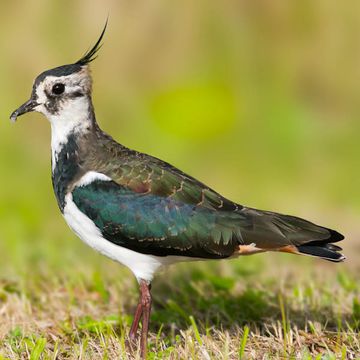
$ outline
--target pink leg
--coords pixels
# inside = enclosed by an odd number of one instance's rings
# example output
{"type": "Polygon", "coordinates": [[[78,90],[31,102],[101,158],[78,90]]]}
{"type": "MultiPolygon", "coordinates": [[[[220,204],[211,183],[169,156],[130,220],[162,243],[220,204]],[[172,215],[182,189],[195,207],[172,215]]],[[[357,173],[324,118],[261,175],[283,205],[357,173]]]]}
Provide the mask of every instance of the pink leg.
{"type": "Polygon", "coordinates": [[[130,347],[131,350],[131,344],[136,340],[137,336],[137,332],[140,320],[142,317],[142,324],[140,346],[140,355],[142,359],[146,359],[147,346],[147,342],[149,323],[151,308],[151,302],[152,302],[150,290],[152,286],[147,282],[141,279],[140,284],[140,294],[139,301],[137,305],[135,313],[133,322],[129,333],[130,347]]]}
{"type": "Polygon", "coordinates": [[[129,334],[129,338],[132,342],[136,340],[138,327],[142,314],[143,310],[141,302],[141,298],[139,298],[139,301],[137,305],[133,321],[129,334]]]}
{"type": "Polygon", "coordinates": [[[151,310],[151,306],[152,300],[150,291],[151,285],[144,281],[143,280],[140,284],[141,296],[141,300],[143,308],[142,330],[141,331],[140,354],[140,355],[142,359],[146,359],[147,347],[147,343],[149,324],[151,310]]]}

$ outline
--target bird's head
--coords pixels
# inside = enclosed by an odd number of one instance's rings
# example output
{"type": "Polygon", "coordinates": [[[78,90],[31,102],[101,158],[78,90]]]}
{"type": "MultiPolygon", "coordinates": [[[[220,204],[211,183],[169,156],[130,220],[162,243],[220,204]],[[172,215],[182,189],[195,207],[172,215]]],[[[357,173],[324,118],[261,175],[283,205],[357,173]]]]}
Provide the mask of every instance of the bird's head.
{"type": "Polygon", "coordinates": [[[77,113],[86,111],[91,105],[91,88],[92,83],[89,68],[89,63],[97,57],[97,53],[101,46],[101,42],[106,29],[107,22],[96,44],[79,60],[73,64],[65,65],[48,70],[42,73],[36,78],[34,82],[30,99],[22,105],[11,114],[10,118],[14,123],[18,116],[22,115],[28,112],[35,111],[42,113],[52,122],[69,117],[76,117],[77,113]]]}

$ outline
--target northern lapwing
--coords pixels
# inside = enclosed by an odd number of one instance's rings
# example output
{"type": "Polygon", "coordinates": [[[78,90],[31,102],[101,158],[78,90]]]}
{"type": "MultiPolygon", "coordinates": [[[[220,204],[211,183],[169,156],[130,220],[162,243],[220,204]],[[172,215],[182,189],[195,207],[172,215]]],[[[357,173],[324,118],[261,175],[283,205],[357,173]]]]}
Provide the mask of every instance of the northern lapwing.
{"type": "Polygon", "coordinates": [[[247,207],[229,200],[199,181],[160,159],[132,150],[118,143],[110,136],[101,130],[96,120],[91,96],[92,82],[88,64],[96,58],[106,28],[106,24],[94,47],[78,61],[43,72],[35,79],[30,99],[11,114],[11,120],[15,121],[17,117],[32,110],[45,114],[51,125],[52,183],[59,207],[69,227],[86,243],[99,252],[126,266],[133,272],[139,283],[140,296],[129,335],[131,342],[137,338],[138,326],[142,318],[140,346],[141,357],[145,357],[151,304],[150,286],[154,273],[162,266],[182,261],[231,258],[268,251],[274,251],[309,255],[336,262],[344,261],[345,257],[339,252],[342,248],[333,244],[345,238],[340,233],[297,217],[247,207]]]}

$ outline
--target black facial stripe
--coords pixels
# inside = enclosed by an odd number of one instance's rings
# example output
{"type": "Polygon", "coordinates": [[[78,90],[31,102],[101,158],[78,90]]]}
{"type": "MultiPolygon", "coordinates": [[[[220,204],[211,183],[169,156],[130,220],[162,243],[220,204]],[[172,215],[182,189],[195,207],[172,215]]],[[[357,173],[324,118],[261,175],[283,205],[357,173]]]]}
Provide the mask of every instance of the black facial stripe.
{"type": "Polygon", "coordinates": [[[53,100],[57,97],[54,95],[45,88],[44,90],[45,96],[46,94],[47,99],[52,100],[53,100]]]}
{"type": "Polygon", "coordinates": [[[49,113],[54,114],[58,113],[60,103],[59,105],[59,103],[55,97],[48,97],[48,101],[44,104],[45,107],[49,113]]]}
{"type": "Polygon", "coordinates": [[[54,95],[46,89],[44,89],[45,94],[47,99],[46,103],[44,105],[48,112],[52,114],[54,114],[58,113],[61,99],[58,96],[54,95]]]}
{"type": "Polygon", "coordinates": [[[71,93],[67,96],[71,98],[76,98],[84,96],[84,92],[83,94],[81,91],[78,91],[71,93]]]}

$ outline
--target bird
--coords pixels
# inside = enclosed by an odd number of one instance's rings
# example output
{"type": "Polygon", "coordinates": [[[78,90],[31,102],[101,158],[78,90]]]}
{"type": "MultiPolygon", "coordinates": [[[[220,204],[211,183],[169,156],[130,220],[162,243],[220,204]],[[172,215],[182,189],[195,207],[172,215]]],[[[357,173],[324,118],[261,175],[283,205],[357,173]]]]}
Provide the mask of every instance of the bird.
{"type": "Polygon", "coordinates": [[[93,47],[82,56],[78,61],[42,72],[34,81],[30,98],[9,116],[14,123],[20,115],[33,111],[41,113],[49,120],[51,127],[51,156],[52,182],[58,206],[66,222],[76,235],[92,248],[129,268],[138,280],[140,294],[128,338],[131,344],[139,344],[141,357],[146,359],[149,322],[152,302],[151,285],[154,275],[161,267],[182,261],[228,259],[263,252],[273,251],[312,256],[339,263],[345,259],[340,247],[334,244],[344,239],[343,235],[336,231],[316,224],[299,217],[261,210],[241,205],[226,198],[208,186],[166,162],[152,156],[130,149],[116,141],[98,126],[92,101],[92,80],[89,64],[97,58],[107,26],[107,22],[93,47]]]}

